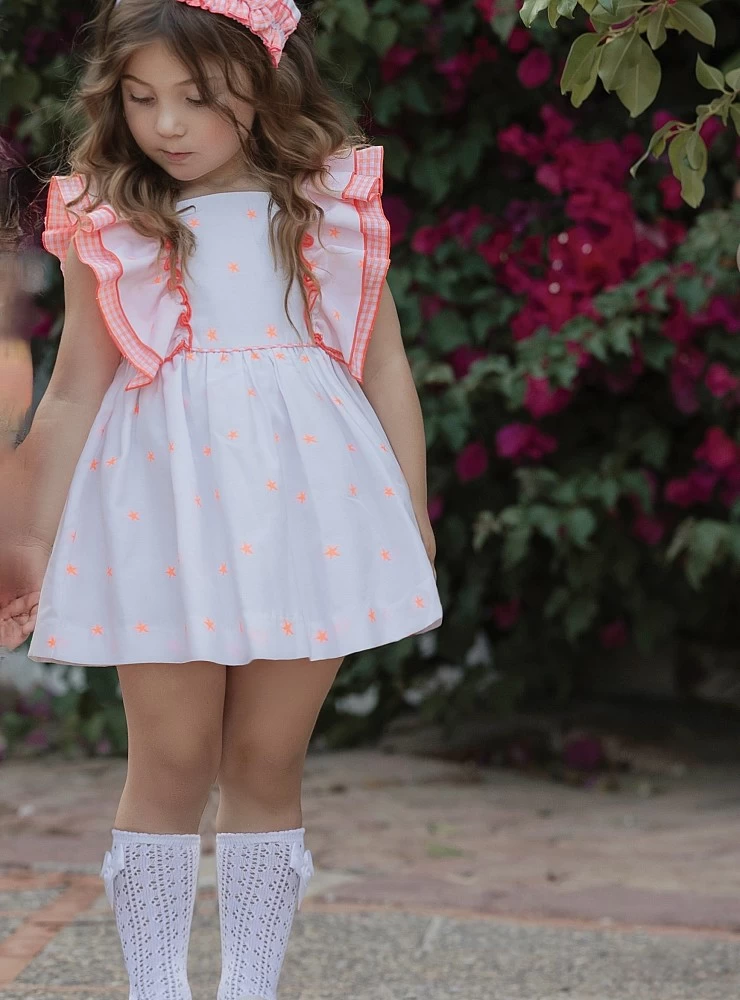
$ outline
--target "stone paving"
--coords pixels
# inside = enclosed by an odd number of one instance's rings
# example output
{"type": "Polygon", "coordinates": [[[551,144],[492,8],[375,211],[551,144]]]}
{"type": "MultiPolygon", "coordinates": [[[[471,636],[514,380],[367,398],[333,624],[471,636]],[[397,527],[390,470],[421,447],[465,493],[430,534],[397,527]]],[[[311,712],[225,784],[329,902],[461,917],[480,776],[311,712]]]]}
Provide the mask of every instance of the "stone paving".
{"type": "MultiPolygon", "coordinates": [[[[281,985],[281,1000],[439,1000],[449,997],[488,1000],[736,1000],[740,992],[740,800],[736,767],[696,764],[680,776],[651,778],[647,795],[644,776],[626,777],[620,791],[583,790],[499,769],[479,770],[455,763],[369,751],[311,754],[306,767],[304,820],[317,871],[296,924],[281,985]]],[[[116,931],[98,873],[125,778],[125,760],[66,761],[56,757],[0,764],[0,997],[91,1000],[128,997],[116,931]]],[[[214,857],[216,788],[201,822],[202,858],[190,956],[193,1000],[215,1000],[220,961],[214,857]]]]}

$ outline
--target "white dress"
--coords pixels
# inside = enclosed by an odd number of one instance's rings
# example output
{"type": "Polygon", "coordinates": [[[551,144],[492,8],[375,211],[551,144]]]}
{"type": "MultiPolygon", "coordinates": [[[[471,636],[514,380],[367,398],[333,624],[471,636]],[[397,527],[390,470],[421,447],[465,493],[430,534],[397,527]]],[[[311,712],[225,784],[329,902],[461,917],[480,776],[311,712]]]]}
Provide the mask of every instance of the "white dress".
{"type": "MultiPolygon", "coordinates": [[[[384,430],[358,382],[366,345],[356,342],[363,311],[373,322],[378,292],[356,294],[345,339],[331,323],[346,288],[341,269],[371,267],[367,230],[372,218],[359,212],[359,199],[338,201],[334,233],[348,251],[322,249],[308,237],[306,255],[315,247],[314,274],[323,272],[329,252],[337,256],[337,293],[328,292],[312,320],[319,342],[309,342],[300,292],[294,287],[288,309],[298,330],[291,326],[284,306],[285,276],[275,268],[268,241],[270,196],[262,192],[228,192],[187,199],[179,204],[198,241],[177,297],[167,291],[161,255],[107,207],[69,227],[69,215],[58,225],[63,182],[47,212],[46,246],[61,257],[70,238],[98,274],[101,310],[124,355],[77,464],[43,586],[29,657],[34,660],[95,666],[145,662],[211,661],[234,666],[255,659],[330,659],[438,628],[443,616],[437,588],[412,507],[408,486],[384,430]],[[359,245],[339,231],[354,212],[359,245]],[[142,350],[152,349],[159,360],[155,371],[147,373],[142,350]],[[128,321],[138,338],[127,342],[118,319],[128,321]]],[[[339,166],[333,176],[344,192],[362,164],[355,151],[355,170],[342,179],[339,166]]]]}

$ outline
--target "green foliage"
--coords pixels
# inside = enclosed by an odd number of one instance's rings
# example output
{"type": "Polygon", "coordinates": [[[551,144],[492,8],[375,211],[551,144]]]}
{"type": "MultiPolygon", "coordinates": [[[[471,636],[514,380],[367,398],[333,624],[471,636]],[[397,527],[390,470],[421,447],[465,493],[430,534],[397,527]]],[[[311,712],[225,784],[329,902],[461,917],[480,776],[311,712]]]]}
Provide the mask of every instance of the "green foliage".
{"type": "MultiPolygon", "coordinates": [[[[638,117],[655,102],[663,78],[661,64],[653,53],[667,42],[669,32],[686,33],[698,42],[711,46],[716,44],[716,22],[701,6],[708,0],[659,0],[652,2],[635,0],[576,0],[588,17],[594,31],[578,36],[572,44],[561,81],[562,94],[570,94],[573,106],[578,108],[593,91],[598,77],[607,92],[614,92],[633,117],[638,117]]],[[[675,177],[681,181],[681,195],[690,206],[696,207],[703,201],[707,158],[700,130],[709,118],[717,116],[726,126],[729,118],[740,135],[740,71],[732,65],[725,74],[696,55],[696,77],[701,86],[721,93],[710,104],[696,106],[696,121],[690,125],[675,121],[657,131],[650,140],[646,153],[635,165],[634,170],[651,154],[660,157],[667,141],[671,138],[670,161],[675,177]]],[[[546,10],[551,27],[555,29],[561,16],[572,19],[576,4],[555,0],[524,0],[520,14],[525,25],[530,28],[539,14],[546,10]]]]}
{"type": "MultiPolygon", "coordinates": [[[[377,735],[390,718],[408,710],[442,722],[480,711],[502,713],[532,697],[566,700],[583,671],[603,662],[621,622],[626,639],[645,652],[673,637],[740,642],[740,623],[731,603],[738,588],[740,501],[720,498],[719,484],[706,501],[671,502],[665,492],[705,467],[695,456],[711,430],[740,445],[735,396],[710,392],[704,374],[709,365],[740,371],[740,339],[716,304],[731,302],[738,284],[735,264],[740,202],[732,202],[740,36],[730,3],[714,0],[712,19],[720,26],[714,51],[696,62],[696,82],[684,67],[695,64],[694,32],[707,29],[702,6],[681,0],[671,7],[613,0],[528,0],[521,13],[533,23],[527,55],[506,43],[518,16],[516,0],[502,0],[490,8],[477,0],[451,0],[438,7],[416,0],[317,0],[318,46],[327,72],[386,154],[385,204],[394,226],[392,286],[425,416],[429,487],[438,546],[437,574],[446,620],[438,631],[348,658],[318,722],[329,745],[344,745],[377,735]],[[497,435],[519,424],[552,439],[554,450],[516,461],[501,453],[497,435]],[[660,48],[660,105],[672,118],[658,132],[630,113],[645,106],[656,85],[655,51],[660,48]],[[536,416],[529,397],[533,382],[570,395],[563,409],[536,416]],[[678,171],[685,200],[707,206],[699,213],[662,206],[664,181],[669,170],[678,171]],[[516,333],[527,309],[554,301],[572,302],[559,318],[548,312],[526,335],[516,333]],[[700,365],[687,410],[676,405],[682,363],[700,365]],[[549,82],[522,84],[522,66],[530,53],[551,67],[549,82]],[[635,139],[648,145],[652,160],[632,179],[622,165],[626,149],[632,162],[635,139]],[[571,111],[560,88],[580,110],[575,133],[544,141],[571,111]],[[698,106],[701,120],[728,125],[712,143],[698,124],[684,124],[698,106]],[[482,449],[487,465],[468,477],[462,473],[469,448],[482,449]],[[571,254],[559,280],[553,266],[565,248],[571,254]],[[349,710],[347,696],[367,695],[366,708],[349,710]],[[465,351],[480,352],[473,364],[461,364],[465,351]],[[589,13],[597,31],[583,31],[589,13]],[[579,173],[577,191],[567,177],[579,173]]],[[[0,112],[0,123],[24,141],[27,154],[54,163],[66,96],[79,64],[66,51],[76,28],[61,0],[4,0],[0,76],[23,62],[29,32],[39,24],[59,42],[59,51],[26,64],[37,83],[24,85],[0,112]]],[[[86,692],[71,691],[56,708],[68,734],[123,747],[123,719],[112,671],[88,670],[86,692]]]]}

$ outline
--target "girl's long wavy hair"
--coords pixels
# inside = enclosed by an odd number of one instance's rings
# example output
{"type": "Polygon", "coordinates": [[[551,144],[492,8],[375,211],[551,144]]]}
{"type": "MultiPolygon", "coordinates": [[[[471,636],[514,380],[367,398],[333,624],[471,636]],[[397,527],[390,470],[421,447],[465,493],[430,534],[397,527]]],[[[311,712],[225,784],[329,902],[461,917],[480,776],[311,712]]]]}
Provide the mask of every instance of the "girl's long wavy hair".
{"type": "Polygon", "coordinates": [[[237,21],[173,0],[102,0],[100,10],[90,25],[93,37],[80,85],[72,100],[73,115],[84,123],[72,141],[67,158],[72,171],[83,175],[94,206],[106,201],[142,235],[159,239],[162,250],[168,252],[170,280],[184,268],[195,247],[195,233],[179,219],[175,204],[181,191],[178,183],[139,149],[126,123],[120,79],[130,56],[143,45],[162,40],[190,73],[198,88],[200,98],[231,124],[239,138],[249,172],[270,193],[275,206],[270,233],[272,252],[289,277],[285,298],[286,310],[291,289],[297,280],[307,307],[306,283],[311,275],[302,255],[302,244],[308,226],[321,219],[322,212],[307,196],[304,184],[323,182],[325,161],[333,154],[365,142],[364,137],[320,77],[313,45],[313,27],[304,16],[286,45],[279,68],[275,68],[262,41],[237,21]],[[244,129],[231,110],[216,97],[206,77],[215,63],[222,71],[231,95],[250,101],[257,112],[251,132],[244,129]],[[245,94],[239,84],[247,78],[250,92],[245,94]]]}

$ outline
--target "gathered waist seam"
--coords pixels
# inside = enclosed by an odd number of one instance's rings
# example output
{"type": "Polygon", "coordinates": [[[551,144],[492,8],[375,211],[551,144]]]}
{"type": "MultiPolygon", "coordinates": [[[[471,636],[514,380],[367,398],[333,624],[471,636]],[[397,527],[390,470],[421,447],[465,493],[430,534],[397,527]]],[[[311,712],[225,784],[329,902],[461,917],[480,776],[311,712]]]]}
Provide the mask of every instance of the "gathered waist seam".
{"type": "Polygon", "coordinates": [[[259,351],[270,351],[290,349],[299,349],[303,350],[312,349],[318,349],[320,345],[313,343],[290,343],[288,344],[279,344],[248,346],[233,348],[202,348],[193,346],[187,353],[209,353],[218,354],[239,353],[259,351]]]}

